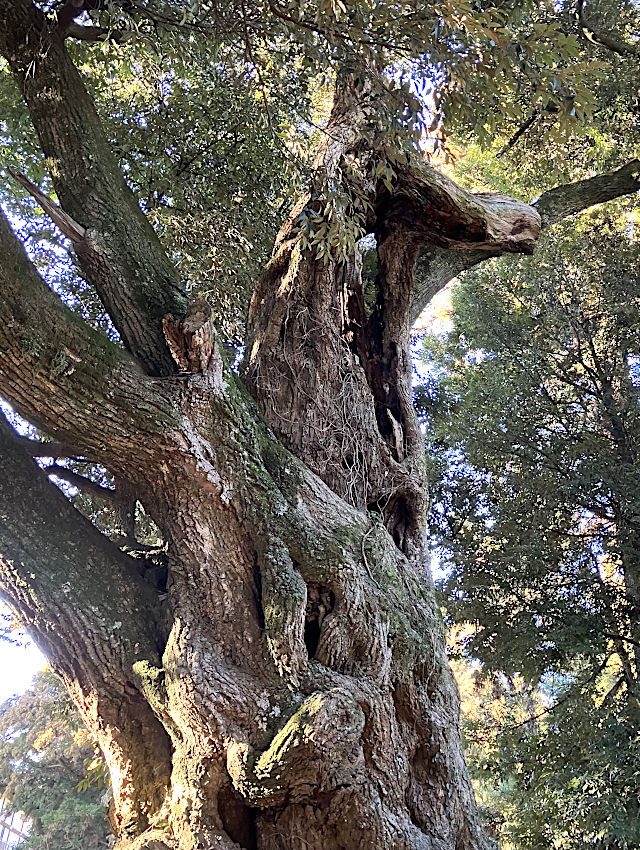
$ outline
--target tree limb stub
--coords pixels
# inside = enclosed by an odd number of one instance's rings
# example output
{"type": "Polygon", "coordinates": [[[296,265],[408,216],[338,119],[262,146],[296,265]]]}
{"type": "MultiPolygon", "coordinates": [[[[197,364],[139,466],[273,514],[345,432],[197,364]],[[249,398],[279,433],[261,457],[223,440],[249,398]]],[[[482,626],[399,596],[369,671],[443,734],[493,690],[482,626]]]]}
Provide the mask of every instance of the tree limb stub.
{"type": "MultiPolygon", "coordinates": [[[[640,191],[640,161],[634,160],[613,171],[573,183],[559,186],[543,193],[532,206],[540,216],[542,231],[568,217],[592,206],[640,191]]],[[[424,248],[418,256],[416,267],[413,303],[411,309],[411,321],[415,322],[422,311],[434,295],[456,276],[486,260],[499,255],[502,251],[497,249],[453,250],[430,245],[424,248]]]]}
{"type": "Polygon", "coordinates": [[[325,694],[319,692],[309,696],[273,739],[269,747],[261,753],[252,753],[246,746],[233,741],[227,747],[227,766],[235,786],[251,805],[259,808],[278,805],[288,800],[298,803],[313,799],[314,794],[330,791],[353,780],[353,774],[365,764],[359,743],[365,720],[364,713],[351,694],[336,688],[325,694]]]}
{"type": "Polygon", "coordinates": [[[205,298],[198,298],[191,304],[182,320],[175,319],[173,315],[169,314],[163,318],[163,330],[174,361],[183,372],[206,372],[212,357],[215,345],[215,333],[213,325],[211,307],[205,298]]]}

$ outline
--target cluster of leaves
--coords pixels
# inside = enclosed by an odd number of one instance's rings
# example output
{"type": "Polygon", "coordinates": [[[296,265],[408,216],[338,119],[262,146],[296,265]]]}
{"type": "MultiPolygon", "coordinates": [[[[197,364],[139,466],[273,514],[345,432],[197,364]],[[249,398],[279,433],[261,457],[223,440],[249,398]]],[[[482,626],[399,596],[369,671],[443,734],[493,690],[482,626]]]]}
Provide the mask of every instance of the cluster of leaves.
{"type": "Polygon", "coordinates": [[[504,819],[500,832],[518,847],[583,847],[622,848],[637,845],[639,835],[637,750],[640,730],[639,582],[640,519],[640,415],[637,362],[640,355],[640,247],[637,205],[620,203],[558,226],[550,233],[533,259],[502,261],[467,276],[454,292],[453,330],[446,339],[430,341],[430,354],[439,378],[421,403],[430,428],[432,478],[442,482],[432,513],[432,527],[439,537],[447,574],[441,589],[451,622],[476,624],[463,643],[464,656],[477,659],[488,676],[521,677],[545,702],[541,715],[530,722],[504,723],[497,732],[485,718],[471,724],[468,734],[478,742],[478,725],[485,736],[482,755],[474,758],[477,777],[500,789],[498,804],[504,819]]]}
{"type": "MultiPolygon", "coordinates": [[[[464,742],[484,823],[490,834],[507,850],[539,850],[595,847],[610,850],[626,850],[637,845],[640,835],[640,813],[638,809],[638,727],[614,699],[605,699],[615,684],[615,671],[603,671],[598,688],[584,688],[580,694],[571,686],[571,677],[547,677],[537,689],[521,677],[486,671],[478,661],[470,660],[458,642],[451,661],[461,692],[464,742]]],[[[453,630],[459,640],[470,630],[453,630]]]]}
{"type": "Polygon", "coordinates": [[[0,707],[0,786],[12,809],[23,813],[31,825],[29,837],[21,846],[26,850],[43,850],[54,847],[58,850],[105,850],[110,846],[108,821],[106,815],[104,762],[95,755],[93,746],[60,681],[50,671],[38,674],[31,689],[24,694],[10,699],[0,707]]]}
{"type": "Polygon", "coordinates": [[[541,43],[529,60],[536,64],[539,53],[547,51],[547,70],[538,77],[530,77],[524,68],[519,70],[521,49],[517,42],[513,84],[500,92],[491,104],[487,98],[486,88],[479,79],[476,92],[478,108],[470,120],[463,118],[453,127],[459,138],[464,138],[465,146],[478,145],[483,149],[490,148],[502,158],[502,165],[486,155],[486,150],[468,159],[460,178],[489,168],[488,182],[505,181],[512,187],[533,182],[541,189],[582,176],[585,170],[601,170],[613,167],[636,155],[640,145],[640,69],[636,45],[640,36],[640,11],[637,4],[610,0],[598,0],[587,5],[588,19],[598,30],[619,40],[623,48],[621,53],[606,47],[584,28],[576,13],[576,3],[542,4],[529,16],[520,17],[520,25],[541,35],[541,43]],[[562,45],[561,51],[552,59],[557,44],[562,45]],[[567,61],[561,58],[562,51],[573,58],[567,61]],[[539,168],[541,156],[545,159],[545,168],[539,168]]]}
{"type": "MultiPolygon", "coordinates": [[[[301,224],[306,247],[346,256],[363,232],[367,209],[362,184],[373,176],[393,185],[395,167],[410,152],[419,152],[431,127],[438,145],[442,128],[486,134],[519,121],[540,103],[560,117],[563,129],[587,118],[593,105],[593,81],[598,68],[595,57],[585,54],[558,9],[536,3],[504,0],[485,8],[469,0],[443,0],[435,4],[372,0],[265,0],[252,4],[211,0],[177,3],[164,0],[104,2],[81,22],[101,26],[106,34],[103,43],[74,45],[74,56],[88,80],[106,128],[129,181],[177,265],[188,289],[211,299],[222,335],[237,346],[241,341],[248,298],[269,253],[284,213],[308,176],[313,153],[323,137],[318,125],[317,92],[325,101],[337,77],[370,81],[369,121],[363,129],[363,144],[376,154],[362,162],[345,162],[327,185],[315,186],[317,199],[301,224]]],[[[113,332],[99,306],[74,271],[72,263],[28,200],[14,204],[14,188],[1,201],[28,223],[27,243],[52,282],[84,316],[113,332]]],[[[6,68],[0,68],[0,103],[4,119],[0,131],[0,156],[47,188],[45,169],[27,117],[6,68]]],[[[43,4],[53,16],[63,7],[61,0],[43,4]]]]}

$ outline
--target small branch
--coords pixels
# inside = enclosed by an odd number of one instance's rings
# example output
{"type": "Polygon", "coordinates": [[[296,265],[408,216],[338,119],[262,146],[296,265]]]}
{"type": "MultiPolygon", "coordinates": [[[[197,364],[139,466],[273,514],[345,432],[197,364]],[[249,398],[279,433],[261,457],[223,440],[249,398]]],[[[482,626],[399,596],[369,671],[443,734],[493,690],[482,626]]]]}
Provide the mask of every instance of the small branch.
{"type": "Polygon", "coordinates": [[[593,682],[597,677],[605,668],[609,660],[610,656],[608,656],[579,687],[577,691],[570,689],[566,695],[548,707],[520,722],[507,726],[508,730],[512,731],[528,724],[552,712],[569,701],[580,696],[586,686],[593,682]]]}
{"type": "Polygon", "coordinates": [[[115,30],[103,27],[93,26],[85,26],[73,22],[65,29],[65,37],[92,43],[109,41],[118,44],[122,44],[131,38],[132,33],[121,30],[115,30]]]}
{"type": "Polygon", "coordinates": [[[86,235],[86,229],[65,212],[47,195],[38,188],[26,175],[19,173],[8,167],[7,171],[37,202],[46,214],[65,236],[75,243],[83,241],[86,235]]]}
{"type": "Polygon", "coordinates": [[[116,490],[101,485],[67,468],[54,463],[43,468],[48,476],[53,476],[64,481],[88,494],[108,501],[114,504],[118,502],[116,490]]]}
{"type": "Polygon", "coordinates": [[[518,129],[511,137],[505,145],[498,151],[497,156],[499,158],[501,157],[513,148],[518,141],[535,123],[540,116],[540,111],[536,109],[531,115],[518,129]]]}

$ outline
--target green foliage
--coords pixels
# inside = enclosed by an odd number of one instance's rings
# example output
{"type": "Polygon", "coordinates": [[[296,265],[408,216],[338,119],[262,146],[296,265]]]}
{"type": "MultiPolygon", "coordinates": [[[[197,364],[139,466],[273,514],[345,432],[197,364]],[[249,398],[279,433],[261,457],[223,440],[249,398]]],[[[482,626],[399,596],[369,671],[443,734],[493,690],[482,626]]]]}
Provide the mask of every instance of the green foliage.
{"type": "MultiPolygon", "coordinates": [[[[392,187],[397,164],[422,151],[428,134],[432,145],[442,145],[444,133],[471,133],[482,142],[507,134],[541,104],[552,119],[537,126],[536,140],[570,134],[604,108],[596,84],[611,71],[595,48],[584,40],[562,7],[510,0],[484,7],[467,0],[443,0],[435,4],[358,0],[276,0],[184,3],[132,0],[126,3],[106,3],[81,22],[100,25],[114,36],[98,44],[72,44],[72,52],[95,98],[104,126],[130,183],[176,263],[188,289],[211,300],[221,334],[236,346],[241,342],[248,299],[268,257],[283,216],[308,180],[313,157],[322,139],[328,101],[336,79],[359,81],[369,90],[363,146],[369,153],[342,164],[328,182],[314,186],[314,198],[300,223],[305,244],[321,254],[346,258],[362,233],[367,210],[362,185],[373,177],[392,187]]],[[[32,202],[11,187],[2,195],[2,203],[23,219],[27,245],[52,284],[84,316],[113,335],[109,321],[32,202]]],[[[47,189],[46,167],[24,108],[5,65],[0,65],[1,161],[17,167],[47,189]]],[[[631,93],[634,77],[629,71],[627,91],[617,93],[619,104],[631,93]]],[[[53,16],[61,3],[43,4],[53,16]]]]}
{"type": "Polygon", "coordinates": [[[26,850],[43,850],[54,847],[58,850],[106,850],[110,845],[105,801],[104,762],[96,758],[93,746],[60,681],[50,672],[39,673],[33,686],[27,693],[9,700],[0,707],[0,786],[14,809],[22,812],[31,824],[31,833],[22,847],[26,850]]]}
{"type": "Polygon", "coordinates": [[[430,341],[430,354],[441,373],[436,391],[423,394],[422,407],[430,426],[433,475],[443,481],[431,514],[448,573],[441,587],[450,621],[475,623],[462,645],[465,656],[478,659],[488,677],[521,675],[535,698],[544,702],[541,715],[528,722],[505,723],[497,730],[481,722],[488,743],[474,763],[478,779],[502,788],[497,804],[505,820],[501,833],[520,848],[637,847],[639,836],[637,749],[640,718],[638,599],[640,525],[638,358],[640,354],[640,246],[636,205],[619,203],[553,228],[533,259],[501,261],[467,276],[454,292],[453,332],[445,339],[430,341]]]}

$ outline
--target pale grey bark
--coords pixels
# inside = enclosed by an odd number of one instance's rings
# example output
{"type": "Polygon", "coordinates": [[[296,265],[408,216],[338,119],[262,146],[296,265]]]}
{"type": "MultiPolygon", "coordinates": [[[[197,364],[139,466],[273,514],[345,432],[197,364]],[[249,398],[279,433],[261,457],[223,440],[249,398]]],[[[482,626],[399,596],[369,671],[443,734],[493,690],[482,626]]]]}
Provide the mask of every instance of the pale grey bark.
{"type": "MultiPolygon", "coordinates": [[[[539,214],[543,230],[568,217],[592,206],[640,191],[640,161],[633,160],[614,171],[570,184],[562,185],[545,192],[532,205],[539,214]]],[[[411,322],[415,322],[430,300],[455,277],[502,252],[497,250],[448,250],[432,245],[426,245],[419,254],[416,263],[413,303],[411,309],[411,322]]]]}

